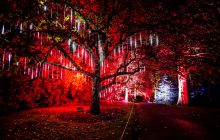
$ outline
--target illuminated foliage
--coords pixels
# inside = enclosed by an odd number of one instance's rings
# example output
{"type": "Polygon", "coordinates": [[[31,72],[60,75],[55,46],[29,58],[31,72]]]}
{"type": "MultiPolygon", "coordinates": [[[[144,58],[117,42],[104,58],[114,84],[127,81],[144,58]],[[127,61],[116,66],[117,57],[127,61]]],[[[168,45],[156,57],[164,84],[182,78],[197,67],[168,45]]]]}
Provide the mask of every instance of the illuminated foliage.
{"type": "MultiPolygon", "coordinates": [[[[129,0],[99,1],[89,0],[34,0],[30,2],[26,0],[18,1],[5,0],[1,2],[0,25],[1,32],[0,41],[1,65],[3,71],[10,70],[24,74],[25,79],[37,80],[38,77],[52,79],[59,79],[65,88],[71,90],[75,90],[83,95],[85,90],[81,89],[86,85],[93,85],[86,92],[90,91],[92,98],[91,111],[94,115],[100,113],[99,100],[99,95],[100,91],[110,90],[113,85],[120,85],[123,80],[122,75],[133,75],[143,69],[142,64],[145,70],[153,74],[157,71],[171,70],[181,75],[180,67],[186,68],[186,73],[192,69],[205,69],[206,64],[213,68],[209,70],[212,74],[219,65],[219,22],[218,18],[219,14],[219,2],[201,0],[201,1],[192,0],[183,2],[159,0],[153,1],[137,0],[139,1],[129,0]]],[[[67,96],[72,97],[72,93],[67,96]]],[[[145,91],[140,87],[141,91],[145,91]]]]}
{"type": "Polygon", "coordinates": [[[168,76],[165,74],[162,78],[160,82],[159,83],[157,90],[156,88],[154,95],[155,93],[154,101],[155,103],[168,104],[176,104],[177,100],[178,93],[177,92],[177,87],[175,87],[175,86],[171,80],[169,80],[168,76]]]}

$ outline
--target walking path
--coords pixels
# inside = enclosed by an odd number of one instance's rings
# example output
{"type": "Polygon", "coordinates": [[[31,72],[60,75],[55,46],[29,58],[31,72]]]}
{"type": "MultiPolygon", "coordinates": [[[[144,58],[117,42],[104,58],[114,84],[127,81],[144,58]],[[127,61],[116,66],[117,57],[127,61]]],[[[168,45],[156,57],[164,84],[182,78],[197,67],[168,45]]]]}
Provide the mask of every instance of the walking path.
{"type": "Polygon", "coordinates": [[[131,132],[128,134],[127,139],[150,140],[211,140],[220,139],[220,134],[219,136],[220,128],[220,110],[216,110],[196,108],[189,107],[171,106],[152,104],[140,103],[136,103],[134,108],[134,112],[135,116],[134,117],[136,122],[130,125],[132,128],[131,132]]]}

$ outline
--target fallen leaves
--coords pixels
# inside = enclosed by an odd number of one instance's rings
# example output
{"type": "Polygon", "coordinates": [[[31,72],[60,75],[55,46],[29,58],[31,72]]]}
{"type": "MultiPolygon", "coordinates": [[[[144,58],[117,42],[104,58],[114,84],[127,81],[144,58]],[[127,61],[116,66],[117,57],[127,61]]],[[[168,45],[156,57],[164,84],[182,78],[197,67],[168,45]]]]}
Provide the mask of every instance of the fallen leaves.
{"type": "Polygon", "coordinates": [[[102,111],[100,115],[92,115],[86,110],[79,111],[72,109],[67,110],[58,108],[59,109],[53,108],[42,108],[20,112],[14,113],[7,116],[0,117],[0,121],[3,122],[0,126],[0,137],[4,139],[80,139],[93,139],[91,140],[98,139],[96,140],[103,139],[111,139],[115,138],[120,137],[122,130],[126,122],[127,117],[130,107],[129,105],[121,106],[115,106],[103,105],[102,111]]]}

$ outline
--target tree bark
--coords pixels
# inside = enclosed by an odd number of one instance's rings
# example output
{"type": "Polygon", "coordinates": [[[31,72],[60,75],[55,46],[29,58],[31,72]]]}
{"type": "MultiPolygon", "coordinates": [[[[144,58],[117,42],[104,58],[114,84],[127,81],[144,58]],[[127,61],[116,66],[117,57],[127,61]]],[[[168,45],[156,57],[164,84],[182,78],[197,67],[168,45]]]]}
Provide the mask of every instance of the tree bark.
{"type": "Polygon", "coordinates": [[[91,113],[92,114],[96,115],[100,114],[101,110],[100,112],[100,94],[99,96],[100,88],[101,79],[100,76],[100,66],[98,63],[95,67],[95,75],[92,79],[92,101],[90,109],[91,113]]]}
{"type": "Polygon", "coordinates": [[[188,97],[187,82],[187,74],[188,74],[186,70],[184,68],[180,68],[182,74],[178,74],[178,89],[179,87],[178,99],[177,104],[186,105],[188,105],[188,97]]]}
{"type": "Polygon", "coordinates": [[[92,103],[90,108],[91,114],[97,115],[100,114],[100,99],[99,95],[100,87],[100,78],[96,77],[95,77],[91,80],[93,80],[92,91],[92,103]]]}

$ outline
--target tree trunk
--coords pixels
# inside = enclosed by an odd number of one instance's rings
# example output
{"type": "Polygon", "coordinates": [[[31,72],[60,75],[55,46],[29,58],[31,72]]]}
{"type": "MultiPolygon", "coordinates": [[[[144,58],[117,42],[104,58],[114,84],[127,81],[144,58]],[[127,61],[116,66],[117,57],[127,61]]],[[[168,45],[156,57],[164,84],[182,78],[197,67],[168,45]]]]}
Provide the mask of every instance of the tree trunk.
{"type": "Polygon", "coordinates": [[[91,113],[92,114],[96,115],[100,114],[100,94],[99,96],[100,88],[100,82],[101,84],[100,77],[100,66],[101,65],[97,64],[95,66],[95,75],[92,79],[92,101],[90,109],[91,113]]]}
{"type": "Polygon", "coordinates": [[[100,87],[100,78],[96,77],[95,77],[91,80],[93,80],[92,91],[92,103],[90,108],[91,114],[97,115],[100,114],[100,99],[99,95],[100,87]]]}
{"type": "Polygon", "coordinates": [[[187,74],[186,70],[183,69],[185,68],[182,68],[180,69],[182,74],[178,74],[178,85],[179,87],[178,100],[177,104],[188,105],[188,97],[187,82],[187,74]]]}

